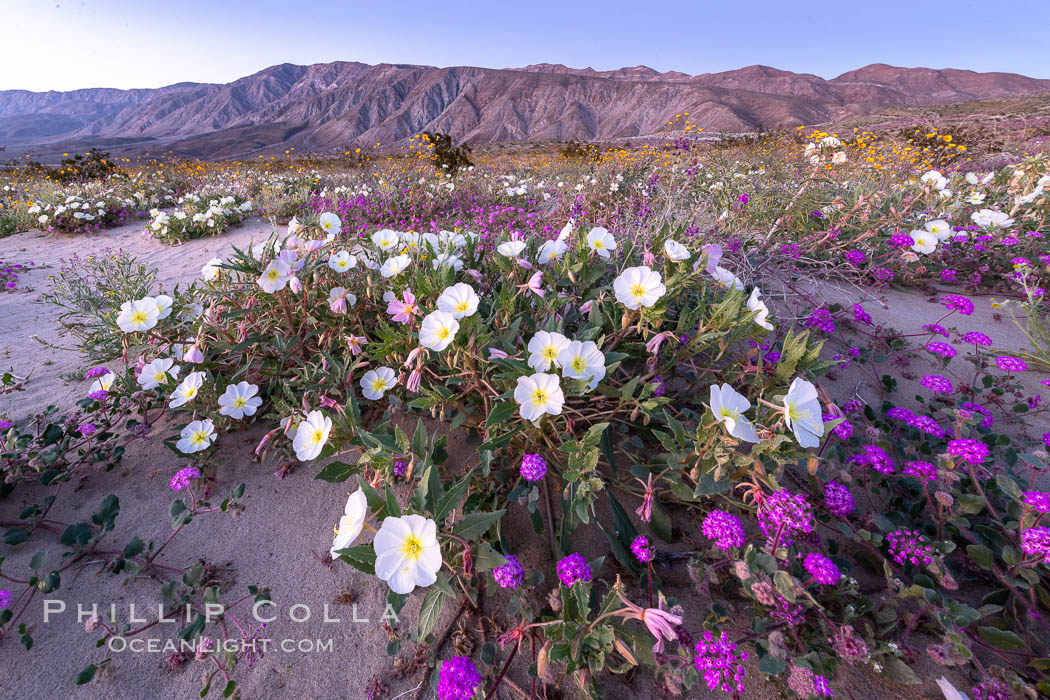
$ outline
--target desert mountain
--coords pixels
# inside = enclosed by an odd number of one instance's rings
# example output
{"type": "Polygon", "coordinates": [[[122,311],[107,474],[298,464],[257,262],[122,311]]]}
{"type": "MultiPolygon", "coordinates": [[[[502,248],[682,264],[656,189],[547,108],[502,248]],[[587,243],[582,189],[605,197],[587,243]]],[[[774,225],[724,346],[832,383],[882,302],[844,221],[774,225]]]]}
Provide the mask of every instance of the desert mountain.
{"type": "Polygon", "coordinates": [[[162,153],[170,150],[183,155],[219,158],[275,152],[294,146],[298,151],[338,149],[349,145],[396,144],[423,130],[449,132],[458,140],[477,144],[519,140],[588,140],[638,137],[658,132],[672,116],[685,112],[706,131],[741,131],[826,122],[883,108],[930,105],[1029,93],[1050,93],[1050,81],[1011,74],[870,65],[830,79],[759,66],[693,76],[638,66],[603,72],[549,64],[503,69],[334,62],[307,66],[280,64],[227,84],[182,83],[155,89],[122,90],[99,88],[60,92],[0,91],[0,142],[10,154],[85,149],[94,145],[125,153],[162,153]]]}

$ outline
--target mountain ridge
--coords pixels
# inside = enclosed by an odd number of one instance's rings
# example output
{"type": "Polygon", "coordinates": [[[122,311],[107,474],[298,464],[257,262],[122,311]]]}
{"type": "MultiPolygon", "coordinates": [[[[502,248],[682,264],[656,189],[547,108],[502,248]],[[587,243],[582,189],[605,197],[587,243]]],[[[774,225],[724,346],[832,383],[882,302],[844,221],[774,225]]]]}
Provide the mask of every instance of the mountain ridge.
{"type": "Polygon", "coordinates": [[[91,88],[69,91],[0,90],[0,142],[9,151],[45,152],[97,145],[125,153],[175,152],[188,157],[227,158],[278,152],[293,147],[302,152],[378,144],[397,145],[423,130],[451,133],[456,140],[476,144],[526,140],[595,140],[640,137],[657,133],[673,116],[688,112],[691,121],[707,130],[734,132],[828,122],[885,108],[933,105],[1022,94],[1050,93],[1050,81],[1009,73],[983,73],[954,69],[906,68],[874,63],[828,79],[762,65],[694,76],[675,71],[661,72],[643,65],[603,71],[547,63],[506,69],[340,61],[307,65],[280,63],[225,84],[182,82],[159,88],[91,88]]]}

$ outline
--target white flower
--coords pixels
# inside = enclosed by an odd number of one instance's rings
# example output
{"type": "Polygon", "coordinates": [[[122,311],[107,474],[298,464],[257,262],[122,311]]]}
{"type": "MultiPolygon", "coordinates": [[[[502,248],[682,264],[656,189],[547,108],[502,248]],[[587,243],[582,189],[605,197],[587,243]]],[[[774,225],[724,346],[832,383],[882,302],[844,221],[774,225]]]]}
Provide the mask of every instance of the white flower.
{"type": "Polygon", "coordinates": [[[153,298],[154,301],[157,305],[159,313],[158,314],[158,319],[162,320],[170,316],[174,299],[173,300],[170,296],[161,294],[153,298]]]}
{"type": "Polygon", "coordinates": [[[180,432],[180,439],[176,444],[177,449],[186,454],[191,454],[209,448],[216,438],[213,423],[211,419],[192,421],[180,432]]]}
{"type": "Polygon", "coordinates": [[[953,235],[952,227],[946,221],[938,219],[933,221],[926,222],[925,226],[926,230],[933,234],[941,242],[949,238],[953,235]]]}
{"type": "Polygon", "coordinates": [[[439,310],[451,314],[454,319],[460,319],[471,316],[477,311],[479,302],[478,296],[470,286],[464,283],[458,283],[445,289],[439,297],[436,303],[439,310]]]}
{"type": "Polygon", "coordinates": [[[389,229],[382,229],[371,236],[372,242],[384,252],[388,252],[396,248],[400,242],[400,238],[397,232],[389,229]]]}
{"type": "Polygon", "coordinates": [[[943,676],[935,680],[945,700],[968,700],[967,696],[952,685],[953,684],[943,676]]]}
{"type": "Polygon", "coordinates": [[[920,178],[922,183],[930,185],[939,190],[944,188],[948,183],[948,179],[944,177],[942,173],[936,170],[931,170],[926,173],[920,178]]]}
{"type": "Polygon", "coordinates": [[[847,157],[845,151],[841,151],[836,153],[832,158],[832,163],[837,165],[847,162],[847,157]]]}
{"type": "Polygon", "coordinates": [[[499,254],[509,258],[514,258],[519,256],[521,252],[525,249],[526,245],[525,241],[506,241],[497,246],[497,251],[499,254]]]}
{"type": "Polygon", "coordinates": [[[267,293],[275,293],[285,288],[290,280],[292,273],[289,265],[282,260],[277,259],[270,262],[258,279],[258,285],[267,293]]]}
{"type": "Polygon", "coordinates": [[[841,146],[842,144],[841,140],[834,136],[826,136],[821,140],[820,144],[822,147],[835,148],[841,146]]]}
{"type": "Polygon", "coordinates": [[[767,330],[773,330],[773,326],[768,320],[769,310],[766,304],[760,300],[761,292],[759,288],[755,287],[747,301],[747,307],[750,312],[758,312],[753,320],[758,325],[767,330]]]}
{"type": "Polygon", "coordinates": [[[690,251],[683,245],[671,239],[667,239],[663,246],[665,255],[673,262],[679,262],[687,260],[691,257],[690,251]]]}
{"type": "Polygon", "coordinates": [[[428,314],[421,323],[419,334],[419,341],[422,346],[437,351],[442,351],[452,343],[459,328],[459,322],[448,312],[438,310],[428,314]]]}
{"type": "Polygon", "coordinates": [[[350,495],[345,505],[344,512],[335,531],[336,535],[330,550],[331,557],[336,558],[338,550],[350,547],[360,535],[367,515],[367,498],[360,488],[350,495]]]}
{"type": "Polygon", "coordinates": [[[205,372],[201,371],[189,373],[170,396],[169,405],[170,408],[177,408],[187,403],[197,396],[205,378],[205,372]]]}
{"type": "Polygon", "coordinates": [[[434,584],[442,564],[442,558],[436,535],[436,522],[416,514],[400,517],[389,517],[384,520],[373,541],[373,546],[376,554],[375,567],[376,575],[388,584],[395,594],[410,594],[417,586],[424,587],[434,584]]]}
{"type": "Polygon", "coordinates": [[[401,251],[410,250],[418,250],[421,237],[419,233],[413,232],[400,232],[399,236],[401,244],[401,251]]]}
{"type": "Polygon", "coordinates": [[[48,215],[44,214],[38,217],[38,222],[43,225],[46,225],[49,220],[49,219],[48,215]]]}
{"type": "Polygon", "coordinates": [[[293,445],[297,458],[301,461],[309,461],[319,456],[328,439],[332,426],[332,420],[318,410],[312,410],[302,422],[298,423],[293,440],[293,445]]]}
{"type": "Polygon", "coordinates": [[[115,380],[116,376],[113,372],[107,372],[106,374],[98,378],[95,384],[92,385],[91,389],[91,393],[98,390],[109,391],[115,380]]]}
{"type": "Polygon", "coordinates": [[[328,267],[334,271],[340,273],[346,272],[348,270],[356,267],[357,263],[356,257],[352,255],[346,250],[341,250],[331,255],[328,262],[328,267]]]}
{"type": "Polygon", "coordinates": [[[560,239],[545,241],[540,247],[538,253],[538,262],[541,264],[547,264],[556,259],[560,259],[567,249],[567,244],[560,239]]]}
{"type": "Polygon", "coordinates": [[[299,231],[301,227],[300,223],[298,222],[297,217],[293,216],[289,222],[287,226],[287,231],[288,235],[293,235],[299,231]]]}
{"type": "Polygon", "coordinates": [[[527,347],[530,354],[528,361],[529,366],[535,370],[545,372],[553,367],[559,367],[559,357],[562,351],[568,346],[570,341],[563,335],[556,332],[538,331],[530,340],[527,347]]]}
{"type": "Polygon", "coordinates": [[[351,293],[343,287],[336,287],[329,290],[329,308],[335,313],[342,314],[347,312],[347,307],[356,304],[357,299],[355,295],[351,293]]]}
{"type": "Polygon", "coordinates": [[[246,416],[253,416],[262,403],[262,399],[256,396],[258,392],[258,386],[242,381],[236,384],[228,386],[225,391],[218,399],[220,407],[219,413],[238,420],[246,416]]]}
{"type": "Polygon", "coordinates": [[[717,265],[711,273],[711,276],[723,287],[739,290],[743,290],[744,286],[743,282],[727,269],[717,265]]]}
{"type": "Polygon", "coordinates": [[[615,251],[617,248],[616,240],[608,230],[602,227],[596,227],[591,229],[587,236],[587,241],[589,248],[603,258],[610,258],[610,251],[615,251]]]}
{"type": "Polygon", "coordinates": [[[455,271],[460,271],[463,267],[463,261],[459,256],[451,253],[441,253],[436,255],[432,262],[433,269],[438,270],[444,267],[450,267],[455,271]]]}
{"type": "Polygon", "coordinates": [[[935,251],[938,244],[938,240],[937,236],[930,232],[925,230],[912,230],[910,235],[914,242],[911,248],[913,251],[924,254],[928,254],[935,251]]]}
{"type": "Polygon", "coordinates": [[[117,323],[121,330],[127,333],[148,330],[156,326],[159,318],[160,310],[155,300],[147,297],[139,300],[124,303],[118,316],[117,323]]]}
{"type": "Polygon", "coordinates": [[[588,382],[588,389],[594,389],[598,383],[606,375],[605,359],[603,354],[592,341],[572,341],[563,348],[557,358],[564,377],[578,379],[588,382]]]}
{"type": "Polygon", "coordinates": [[[750,409],[751,405],[747,398],[734,390],[727,382],[720,387],[714,383],[710,387],[710,408],[716,420],[724,424],[730,435],[745,441],[754,443],[760,441],[750,421],[743,417],[743,413],[750,409]]]}
{"type": "Polygon", "coordinates": [[[411,262],[411,257],[406,254],[401,254],[387,259],[380,269],[380,274],[385,278],[391,278],[396,276],[406,269],[411,262]]]}
{"type": "Polygon", "coordinates": [[[556,239],[557,241],[562,242],[566,241],[573,231],[575,224],[574,220],[570,219],[562,229],[556,239]]]}
{"type": "Polygon", "coordinates": [[[536,421],[546,414],[557,415],[561,413],[564,397],[557,375],[542,373],[537,373],[527,377],[523,376],[519,377],[514,393],[514,397],[520,407],[520,413],[525,420],[536,421]]]}
{"type": "Polygon", "coordinates": [[[790,386],[787,394],[783,399],[785,422],[788,428],[793,430],[796,439],[802,447],[818,447],[824,432],[824,424],[822,418],[821,409],[815,386],[806,380],[796,377],[790,386]]]}
{"type": "Polygon", "coordinates": [[[223,262],[222,258],[214,257],[205,264],[201,269],[201,276],[207,281],[211,281],[217,278],[220,269],[219,267],[223,262]]]}
{"type": "Polygon", "coordinates": [[[971,219],[978,225],[985,229],[997,227],[1004,228],[1010,226],[1014,223],[1014,219],[1010,218],[1006,213],[985,208],[971,214],[971,219]]]}
{"type": "Polygon", "coordinates": [[[174,366],[174,360],[169,358],[163,359],[156,359],[144,366],[137,378],[138,382],[143,389],[148,390],[153,389],[173,378],[177,377],[180,367],[174,366]]]}
{"type": "Polygon", "coordinates": [[[341,220],[336,214],[329,212],[324,212],[319,218],[319,226],[329,235],[337,235],[341,230],[341,220]]]}
{"type": "Polygon", "coordinates": [[[643,306],[648,308],[653,306],[666,292],[666,288],[662,281],[661,275],[646,266],[626,268],[613,282],[616,299],[628,309],[634,310],[643,306]]]}
{"type": "Polygon", "coordinates": [[[362,389],[364,397],[370,400],[381,400],[386,392],[398,383],[393,369],[386,367],[380,367],[376,369],[367,371],[360,381],[360,385],[362,389]]]}

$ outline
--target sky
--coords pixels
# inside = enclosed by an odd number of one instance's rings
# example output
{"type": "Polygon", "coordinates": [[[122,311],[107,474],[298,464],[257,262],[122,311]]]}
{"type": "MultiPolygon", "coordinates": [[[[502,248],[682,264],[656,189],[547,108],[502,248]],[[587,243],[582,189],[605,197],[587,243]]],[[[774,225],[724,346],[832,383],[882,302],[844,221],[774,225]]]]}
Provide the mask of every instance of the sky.
{"type": "Polygon", "coordinates": [[[228,82],[278,63],[310,64],[335,60],[503,68],[546,62],[603,70],[642,64],[661,71],[676,70],[692,74],[723,71],[758,63],[829,78],[870,63],[1011,72],[1050,79],[1050,51],[1045,51],[1050,15],[1049,0],[1000,0],[996,3],[967,0],[879,0],[875,1],[705,0],[616,0],[577,2],[569,0],[397,1],[179,0],[0,0],[0,89],[63,90],[92,87],[143,88],[182,82],[228,82]]]}

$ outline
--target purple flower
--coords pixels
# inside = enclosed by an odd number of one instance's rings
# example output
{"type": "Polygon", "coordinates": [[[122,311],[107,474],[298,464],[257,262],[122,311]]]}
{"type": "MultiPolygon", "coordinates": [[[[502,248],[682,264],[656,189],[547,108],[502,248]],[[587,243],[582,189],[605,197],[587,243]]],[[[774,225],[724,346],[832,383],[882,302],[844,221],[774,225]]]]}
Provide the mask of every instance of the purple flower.
{"type": "Polygon", "coordinates": [[[862,466],[868,466],[877,471],[884,474],[890,474],[895,472],[895,466],[889,455],[881,448],[876,445],[867,445],[862,448],[864,453],[851,456],[849,462],[862,466]]]}
{"type": "Polygon", "coordinates": [[[10,420],[4,419],[0,419],[0,430],[6,431],[11,428],[13,424],[10,420]]]}
{"type": "Polygon", "coordinates": [[[831,414],[826,414],[822,417],[825,423],[841,418],[842,418],[842,422],[835,426],[833,433],[841,440],[845,441],[849,440],[853,433],[853,426],[848,419],[831,414]]]}
{"type": "Polygon", "coordinates": [[[655,555],[655,550],[645,535],[639,535],[633,541],[630,547],[633,554],[638,561],[642,563],[647,563],[652,561],[655,555]]]}
{"type": "Polygon", "coordinates": [[[937,393],[952,393],[954,388],[950,380],[940,375],[926,375],[921,379],[921,384],[925,387],[937,393]]]}
{"type": "Polygon", "coordinates": [[[108,373],[109,370],[103,366],[97,366],[88,370],[85,375],[85,379],[91,379],[102,376],[108,373]]]}
{"type": "Polygon", "coordinates": [[[1011,373],[1025,371],[1028,367],[1026,362],[1019,358],[1011,356],[1000,356],[996,358],[996,364],[999,370],[1011,373]]]}
{"type": "Polygon", "coordinates": [[[399,478],[403,478],[407,475],[408,461],[403,454],[394,456],[393,467],[393,472],[395,477],[399,478]]]}
{"type": "Polygon", "coordinates": [[[1046,527],[1035,527],[1023,531],[1021,535],[1021,548],[1024,553],[1031,557],[1042,557],[1044,563],[1050,563],[1050,528],[1046,527]]]}
{"type": "Polygon", "coordinates": [[[666,385],[662,379],[658,377],[655,377],[649,382],[654,385],[653,396],[656,397],[662,397],[665,393],[666,389],[666,385]]]}
{"type": "Polygon", "coordinates": [[[889,240],[889,246],[897,248],[904,248],[913,246],[915,243],[914,239],[909,235],[904,233],[894,233],[889,240]]]}
{"type": "Polygon", "coordinates": [[[933,334],[940,335],[945,338],[949,337],[948,331],[942,326],[938,324],[924,324],[923,329],[933,334]]]}
{"type": "Polygon", "coordinates": [[[742,662],[748,659],[748,652],[739,652],[736,644],[730,640],[726,633],[722,632],[717,640],[713,636],[711,631],[705,631],[701,640],[696,643],[694,649],[694,666],[710,690],[721,690],[727,694],[745,692],[745,686],[743,682],[746,672],[742,662]]]}
{"type": "Polygon", "coordinates": [[[91,423],[85,423],[80,425],[77,429],[80,434],[85,437],[89,437],[97,431],[97,429],[95,425],[91,423]]]}
{"type": "Polygon", "coordinates": [[[437,694],[440,700],[469,700],[474,696],[475,691],[482,681],[482,677],[473,663],[468,657],[457,656],[443,661],[439,673],[439,678],[437,688],[437,694]]]}
{"type": "Polygon", "coordinates": [[[982,346],[992,346],[992,340],[985,334],[980,332],[972,331],[967,333],[962,337],[962,341],[966,343],[982,346]]]}
{"type": "Polygon", "coordinates": [[[856,267],[866,262],[866,253],[861,250],[850,250],[845,253],[845,260],[856,267]]]}
{"type": "Polygon", "coordinates": [[[100,389],[92,392],[88,394],[88,398],[95,400],[100,402],[105,401],[108,396],[108,391],[100,389]]]}
{"type": "Polygon", "coordinates": [[[854,320],[865,325],[873,325],[872,317],[866,311],[861,304],[854,303],[853,310],[854,320]]]}
{"type": "Polygon", "coordinates": [[[534,482],[542,480],[545,476],[547,472],[547,465],[545,460],[540,454],[527,454],[523,456],[520,471],[522,477],[527,481],[534,482]]]}
{"type": "Polygon", "coordinates": [[[6,609],[10,606],[13,596],[12,591],[8,590],[0,590],[0,610],[6,609]]]}
{"type": "Polygon", "coordinates": [[[592,573],[589,566],[583,556],[578,553],[573,553],[560,560],[556,565],[557,573],[562,584],[567,587],[570,587],[574,584],[581,581],[588,582],[592,580],[592,573]]]}
{"type": "Polygon", "coordinates": [[[942,342],[929,342],[924,348],[929,352],[938,355],[946,359],[953,359],[957,354],[957,350],[950,344],[942,342]]]}
{"type": "Polygon", "coordinates": [[[500,588],[507,589],[515,589],[519,587],[524,580],[525,572],[523,567],[515,555],[505,555],[506,563],[493,569],[493,577],[500,588]]]}
{"type": "Polygon", "coordinates": [[[813,519],[808,502],[803,494],[793,494],[785,489],[781,489],[766,497],[760,505],[758,511],[758,518],[760,527],[767,538],[774,539],[780,534],[780,545],[787,547],[792,543],[794,534],[811,532],[813,528],[813,519]]]}
{"type": "Polygon", "coordinates": [[[1022,492],[1022,501],[1027,505],[1031,507],[1039,513],[1046,513],[1050,512],[1050,493],[1037,491],[1022,492]]]}
{"type": "Polygon", "coordinates": [[[816,309],[811,313],[809,317],[804,323],[807,327],[811,328],[815,327],[826,333],[832,333],[835,329],[834,321],[831,313],[824,309],[816,309]]]}
{"type": "Polygon", "coordinates": [[[922,461],[910,461],[905,463],[903,471],[905,475],[916,477],[921,481],[931,482],[937,480],[937,470],[936,466],[928,462],[922,461]]]}
{"type": "Polygon", "coordinates": [[[969,439],[957,439],[949,442],[947,446],[947,452],[958,461],[964,462],[974,466],[978,466],[982,464],[988,456],[990,451],[987,445],[979,440],[969,439]]]}
{"type": "Polygon", "coordinates": [[[901,407],[894,407],[887,410],[886,415],[889,418],[903,422],[909,423],[915,418],[915,414],[907,408],[901,407]]]}
{"type": "Polygon", "coordinates": [[[825,505],[832,514],[838,517],[848,517],[855,509],[855,502],[851,493],[847,487],[834,481],[831,481],[825,485],[824,499],[825,505]]]}
{"type": "Polygon", "coordinates": [[[885,268],[878,267],[870,269],[872,276],[881,281],[891,281],[894,277],[894,273],[890,270],[885,268]]]}
{"type": "Polygon", "coordinates": [[[924,433],[942,439],[948,437],[951,433],[947,430],[941,427],[932,417],[926,416],[915,416],[909,423],[909,425],[918,429],[924,433]]]}
{"type": "Polygon", "coordinates": [[[932,563],[934,550],[926,538],[916,531],[905,529],[900,529],[887,534],[890,555],[898,564],[902,565],[908,562],[916,566],[928,565],[932,563]]]}
{"type": "Polygon", "coordinates": [[[835,585],[841,578],[841,573],[836,565],[828,558],[818,553],[810,553],[804,558],[803,565],[809,574],[819,583],[827,585],[835,585]]]}
{"type": "Polygon", "coordinates": [[[1042,434],[1042,440],[1047,449],[1050,449],[1050,432],[1049,432],[1042,434]]]}
{"type": "Polygon", "coordinates": [[[941,305],[949,310],[958,311],[963,315],[971,315],[974,310],[974,306],[971,300],[965,297],[958,295],[947,295],[941,298],[941,305]]]}
{"type": "Polygon", "coordinates": [[[958,271],[950,269],[946,269],[941,271],[940,276],[941,280],[945,282],[953,282],[957,281],[958,277],[958,271]]]}
{"type": "Polygon", "coordinates": [[[702,524],[702,532],[705,536],[714,541],[716,546],[723,551],[743,546],[746,540],[746,534],[740,520],[735,516],[723,510],[712,510],[705,518],[702,524]]]}
{"type": "Polygon", "coordinates": [[[189,466],[180,470],[174,475],[170,481],[169,486],[173,491],[180,491],[186,488],[190,485],[190,481],[194,479],[200,478],[201,474],[198,468],[194,466],[189,466]]]}

